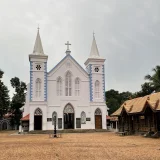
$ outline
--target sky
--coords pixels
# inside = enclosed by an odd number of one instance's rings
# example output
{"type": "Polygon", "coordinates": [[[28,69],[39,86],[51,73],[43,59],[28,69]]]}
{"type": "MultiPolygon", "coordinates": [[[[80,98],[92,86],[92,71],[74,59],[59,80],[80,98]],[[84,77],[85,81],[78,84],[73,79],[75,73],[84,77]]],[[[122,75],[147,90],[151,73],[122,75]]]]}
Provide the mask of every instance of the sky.
{"type": "Polygon", "coordinates": [[[32,53],[36,37],[38,24],[40,28],[40,34],[44,51],[49,57],[48,60],[48,71],[54,67],[65,55],[66,47],[64,44],[68,41],[72,44],[70,47],[72,56],[85,68],[84,63],[89,56],[94,30],[100,56],[106,59],[105,64],[105,72],[106,90],[113,89],[120,91],[120,92],[127,91],[135,92],[140,90],[142,84],[145,82],[144,77],[147,74],[152,74],[151,69],[160,64],[160,0],[13,0],[0,0],[0,69],[5,72],[3,80],[10,90],[10,95],[12,95],[14,91],[10,85],[10,79],[16,76],[22,81],[29,83],[29,62],[28,55],[32,53]]]}

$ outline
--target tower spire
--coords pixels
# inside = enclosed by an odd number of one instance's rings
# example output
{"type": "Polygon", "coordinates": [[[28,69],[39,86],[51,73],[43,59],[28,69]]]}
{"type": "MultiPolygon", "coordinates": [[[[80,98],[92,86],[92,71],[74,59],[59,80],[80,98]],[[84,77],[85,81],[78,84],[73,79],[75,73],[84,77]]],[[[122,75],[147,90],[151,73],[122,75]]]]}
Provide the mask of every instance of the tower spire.
{"type": "Polygon", "coordinates": [[[90,58],[99,58],[100,57],[99,53],[96,42],[95,38],[95,34],[93,31],[93,39],[90,53],[90,58]]]}
{"type": "Polygon", "coordinates": [[[40,36],[39,31],[39,25],[37,29],[38,30],[37,33],[37,35],[34,47],[33,54],[40,55],[44,55],[43,49],[40,36]]]}

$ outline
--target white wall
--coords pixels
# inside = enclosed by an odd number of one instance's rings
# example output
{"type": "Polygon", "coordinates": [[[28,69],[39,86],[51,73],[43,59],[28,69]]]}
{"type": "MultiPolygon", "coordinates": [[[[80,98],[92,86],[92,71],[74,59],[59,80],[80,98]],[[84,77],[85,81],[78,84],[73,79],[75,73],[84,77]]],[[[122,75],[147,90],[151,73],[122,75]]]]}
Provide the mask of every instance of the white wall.
{"type": "Polygon", "coordinates": [[[48,106],[54,106],[61,105],[61,102],[66,101],[67,104],[67,102],[76,101],[77,104],[79,104],[79,106],[89,106],[89,79],[87,73],[86,73],[76,64],[74,62],[69,56],[60,66],[51,73],[48,76],[48,106]],[[72,74],[72,96],[65,96],[65,75],[67,71],[70,71],[72,74]],[[56,87],[57,83],[56,81],[58,77],[61,77],[62,79],[62,88],[63,88],[62,92],[62,96],[57,96],[56,87]],[[80,96],[75,96],[75,80],[78,76],[80,79],[80,96]],[[69,63],[70,63],[71,67],[67,67],[66,64],[69,63]]]}
{"type": "MultiPolygon", "coordinates": [[[[34,130],[34,114],[35,110],[39,107],[42,110],[43,114],[43,125],[42,129],[45,130],[53,130],[54,126],[52,125],[52,121],[47,122],[47,118],[52,118],[52,115],[55,110],[58,114],[58,118],[62,118],[62,129],[64,128],[63,123],[63,111],[65,106],[69,103],[73,106],[75,112],[74,117],[75,119],[74,124],[74,128],[76,128],[76,118],[81,118],[81,113],[83,110],[86,114],[86,118],[91,118],[91,121],[86,121],[86,124],[81,124],[81,128],[84,129],[95,129],[95,110],[99,107],[102,113],[102,128],[106,130],[106,120],[107,108],[104,101],[103,97],[102,76],[102,70],[101,68],[103,64],[102,62],[99,62],[100,69],[99,73],[93,73],[92,77],[93,83],[93,98],[94,102],[90,102],[90,92],[89,77],[87,73],[69,56],[67,56],[57,67],[50,72],[48,74],[47,80],[48,78],[47,85],[48,91],[47,93],[48,97],[47,102],[44,101],[44,97],[39,98],[41,99],[36,99],[35,94],[35,85],[34,83],[33,86],[33,97],[32,102],[29,103],[27,109],[25,109],[25,113],[29,111],[30,113],[30,124],[29,131],[34,130]],[[72,73],[72,96],[65,96],[65,75],[68,70],[72,73]],[[99,99],[95,99],[94,94],[95,93],[94,86],[96,80],[100,80],[100,97],[99,99]],[[62,86],[63,90],[62,92],[62,96],[57,96],[57,80],[58,76],[62,78],[62,86]],[[75,96],[75,80],[78,76],[80,79],[80,96],[75,96]]],[[[36,60],[34,58],[33,69],[33,81],[35,84],[35,82],[37,78],[41,78],[42,82],[42,91],[41,95],[44,95],[44,77],[43,62],[42,65],[42,70],[38,72],[35,68],[36,64],[36,60]]],[[[94,64],[92,64],[93,69],[91,70],[94,70],[94,64]]],[[[27,93],[28,99],[29,101],[29,96],[27,93]]],[[[29,88],[28,86],[28,90],[29,92],[29,88]]]]}
{"type": "Polygon", "coordinates": [[[30,116],[29,127],[29,131],[35,130],[34,129],[34,114],[36,109],[39,108],[42,110],[42,130],[47,130],[47,113],[46,115],[47,111],[47,103],[46,102],[42,102],[38,101],[40,102],[34,102],[30,103],[30,116]]]}

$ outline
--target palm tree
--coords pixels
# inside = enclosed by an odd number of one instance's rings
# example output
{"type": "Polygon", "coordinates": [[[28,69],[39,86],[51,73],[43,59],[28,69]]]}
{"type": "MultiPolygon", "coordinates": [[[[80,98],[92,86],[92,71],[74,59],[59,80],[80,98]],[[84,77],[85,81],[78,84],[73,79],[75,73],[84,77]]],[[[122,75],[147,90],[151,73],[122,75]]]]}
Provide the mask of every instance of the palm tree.
{"type": "Polygon", "coordinates": [[[149,80],[152,87],[154,87],[155,91],[158,92],[160,91],[160,66],[157,65],[156,67],[151,70],[155,73],[151,76],[152,75],[147,75],[145,76],[145,80],[149,80]]]}

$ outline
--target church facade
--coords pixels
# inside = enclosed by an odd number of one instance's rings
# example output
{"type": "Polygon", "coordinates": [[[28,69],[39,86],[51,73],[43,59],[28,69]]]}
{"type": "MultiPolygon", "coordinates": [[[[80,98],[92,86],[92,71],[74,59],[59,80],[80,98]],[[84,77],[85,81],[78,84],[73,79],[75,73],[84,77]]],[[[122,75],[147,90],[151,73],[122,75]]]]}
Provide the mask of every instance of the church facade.
{"type": "Polygon", "coordinates": [[[105,60],[104,58],[100,57],[97,46],[96,41],[94,35],[90,54],[88,58],[85,63],[85,69],[79,65],[77,61],[72,57],[71,52],[69,48],[69,42],[67,42],[67,48],[65,57],[52,69],[48,72],[47,67],[48,56],[44,53],[39,32],[39,29],[38,31],[33,52],[33,53],[29,55],[30,69],[30,82],[27,86],[26,102],[23,108],[23,118],[21,119],[22,129],[26,128],[30,131],[37,130],[53,130],[55,124],[58,130],[65,129],[106,129],[106,115],[108,115],[107,108],[105,100],[105,68],[104,64],[105,60]]]}

